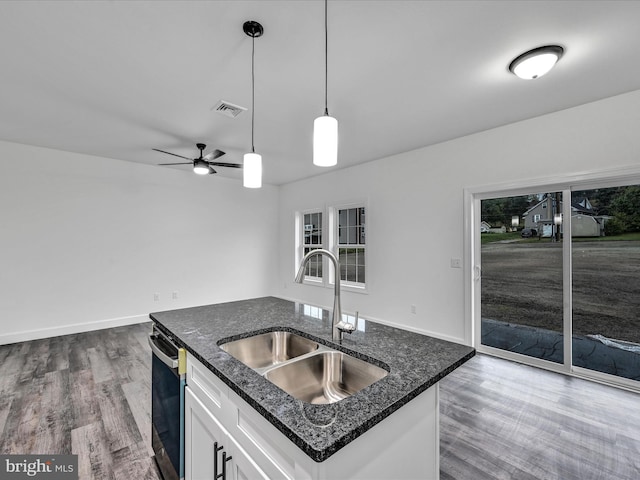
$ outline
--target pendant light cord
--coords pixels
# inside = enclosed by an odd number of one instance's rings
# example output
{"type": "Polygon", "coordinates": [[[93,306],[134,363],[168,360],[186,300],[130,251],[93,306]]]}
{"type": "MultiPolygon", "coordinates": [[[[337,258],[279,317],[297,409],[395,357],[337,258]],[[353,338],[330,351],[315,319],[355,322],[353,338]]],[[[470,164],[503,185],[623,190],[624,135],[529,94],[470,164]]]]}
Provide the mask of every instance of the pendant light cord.
{"type": "Polygon", "coordinates": [[[254,67],[255,45],[255,34],[252,37],[252,52],[251,67],[252,89],[252,109],[251,132],[251,141],[252,153],[255,153],[254,142],[254,128],[255,106],[255,78],[254,67]]]}
{"type": "Polygon", "coordinates": [[[328,32],[327,9],[327,0],[325,0],[325,109],[324,114],[329,116],[328,109],[328,32]]]}

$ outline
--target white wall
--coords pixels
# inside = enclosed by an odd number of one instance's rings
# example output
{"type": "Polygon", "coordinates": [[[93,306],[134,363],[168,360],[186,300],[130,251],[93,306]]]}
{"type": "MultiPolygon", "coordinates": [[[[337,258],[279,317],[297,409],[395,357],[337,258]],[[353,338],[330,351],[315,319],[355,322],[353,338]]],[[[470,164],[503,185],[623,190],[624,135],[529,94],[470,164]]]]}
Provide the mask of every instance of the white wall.
{"type": "Polygon", "coordinates": [[[343,293],[342,308],[349,313],[359,309],[360,314],[462,342],[465,338],[464,284],[463,269],[450,268],[450,258],[464,258],[463,192],[464,188],[583,173],[639,164],[640,157],[640,90],[589,104],[524,121],[346,169],[339,170],[284,186],[280,193],[280,264],[278,284],[281,296],[324,306],[332,304],[332,291],[325,288],[294,284],[294,212],[346,200],[365,198],[369,201],[367,233],[369,294],[343,293]],[[416,305],[416,314],[411,313],[410,305],[416,305]]]}
{"type": "Polygon", "coordinates": [[[244,189],[240,182],[215,176],[202,177],[176,170],[4,142],[0,142],[0,344],[100,328],[146,320],[149,312],[272,294],[273,272],[277,267],[275,256],[277,236],[277,188],[266,186],[260,190],[244,189]],[[159,293],[161,301],[154,301],[154,293],[159,293]],[[178,299],[172,299],[172,292],[178,292],[178,299]]]}

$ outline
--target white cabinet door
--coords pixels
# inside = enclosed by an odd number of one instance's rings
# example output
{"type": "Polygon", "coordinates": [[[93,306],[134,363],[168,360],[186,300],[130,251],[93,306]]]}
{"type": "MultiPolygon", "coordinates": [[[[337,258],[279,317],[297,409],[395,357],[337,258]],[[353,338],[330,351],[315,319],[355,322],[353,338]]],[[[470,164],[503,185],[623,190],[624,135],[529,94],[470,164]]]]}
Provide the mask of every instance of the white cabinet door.
{"type": "Polygon", "coordinates": [[[185,480],[270,480],[250,458],[192,391],[189,387],[185,387],[185,480]]]}
{"type": "Polygon", "coordinates": [[[222,473],[221,457],[227,435],[219,423],[210,413],[192,392],[188,386],[185,390],[185,480],[215,480],[218,474],[222,473]],[[217,466],[218,472],[214,472],[217,466]]]}
{"type": "Polygon", "coordinates": [[[227,466],[227,480],[271,480],[235,441],[229,435],[229,446],[232,453],[232,461],[227,466]],[[228,475],[232,472],[232,476],[228,475]]]}

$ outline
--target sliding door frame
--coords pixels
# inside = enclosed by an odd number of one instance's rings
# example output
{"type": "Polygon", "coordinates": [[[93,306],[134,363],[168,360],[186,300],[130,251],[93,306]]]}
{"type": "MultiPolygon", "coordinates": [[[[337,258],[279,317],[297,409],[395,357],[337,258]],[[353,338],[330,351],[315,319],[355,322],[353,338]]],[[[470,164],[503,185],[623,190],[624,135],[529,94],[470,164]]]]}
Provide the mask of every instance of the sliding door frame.
{"type": "Polygon", "coordinates": [[[571,191],[640,184],[640,165],[612,170],[605,170],[576,174],[465,188],[463,194],[464,207],[465,289],[465,340],[479,352],[513,361],[634,391],[640,393],[640,382],[572,365],[572,248],[571,235],[564,235],[563,240],[563,335],[564,363],[560,364],[488,346],[481,344],[481,281],[480,202],[487,199],[524,195],[546,191],[563,192],[563,227],[565,232],[571,232],[571,191]]]}

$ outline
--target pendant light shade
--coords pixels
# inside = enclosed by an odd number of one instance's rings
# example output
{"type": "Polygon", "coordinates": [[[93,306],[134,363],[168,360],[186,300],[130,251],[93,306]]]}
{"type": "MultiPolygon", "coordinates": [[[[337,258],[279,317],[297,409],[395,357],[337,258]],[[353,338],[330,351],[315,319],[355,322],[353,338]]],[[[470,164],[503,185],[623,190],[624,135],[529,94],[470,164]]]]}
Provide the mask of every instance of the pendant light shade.
{"type": "Polygon", "coordinates": [[[562,56],[564,52],[563,47],[556,45],[551,45],[533,49],[522,54],[513,60],[509,66],[510,71],[520,78],[525,79],[536,79],[548,73],[555,65],[562,56]]]}
{"type": "Polygon", "coordinates": [[[338,121],[333,117],[329,116],[328,109],[328,33],[327,10],[327,0],[325,0],[324,18],[325,24],[325,106],[324,115],[315,119],[314,123],[313,146],[313,161],[314,165],[322,167],[329,167],[337,165],[338,141],[338,121]]]}
{"type": "Polygon", "coordinates": [[[243,32],[252,38],[251,74],[252,92],[252,107],[251,130],[251,152],[244,155],[243,168],[243,186],[247,188],[261,188],[262,184],[262,155],[255,153],[254,140],[255,100],[255,70],[254,66],[255,48],[255,38],[262,36],[264,30],[261,24],[255,21],[248,21],[243,24],[243,32]]]}
{"type": "Polygon", "coordinates": [[[261,188],[262,184],[262,155],[253,152],[244,154],[243,171],[243,186],[247,188],[261,188]]]}
{"type": "Polygon", "coordinates": [[[313,163],[318,166],[325,167],[333,166],[337,164],[338,134],[338,123],[336,119],[328,115],[324,115],[315,119],[314,124],[313,149],[313,163]]]}

